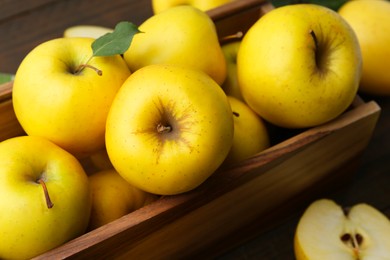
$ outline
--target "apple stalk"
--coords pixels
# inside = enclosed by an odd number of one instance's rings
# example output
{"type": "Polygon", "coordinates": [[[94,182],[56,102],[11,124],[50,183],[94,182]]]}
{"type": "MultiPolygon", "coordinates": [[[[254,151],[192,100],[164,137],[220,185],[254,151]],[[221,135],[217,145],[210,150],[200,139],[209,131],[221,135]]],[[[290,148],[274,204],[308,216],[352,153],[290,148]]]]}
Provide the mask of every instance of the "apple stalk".
{"type": "Polygon", "coordinates": [[[39,179],[38,181],[41,185],[43,189],[46,201],[46,202],[48,209],[52,208],[54,205],[51,200],[49,194],[47,187],[45,183],[42,179],[39,179]]]}
{"type": "Polygon", "coordinates": [[[363,241],[363,237],[359,234],[357,233],[353,235],[349,234],[351,233],[347,233],[343,235],[342,234],[341,239],[347,246],[352,248],[356,259],[361,259],[359,258],[360,250],[360,245],[361,245],[363,241]]]}
{"type": "MultiPolygon", "coordinates": [[[[340,238],[344,244],[348,247],[352,248],[353,251],[356,258],[356,259],[360,259],[360,245],[362,244],[363,240],[363,236],[358,233],[353,234],[346,232],[340,238]]],[[[344,208],[346,207],[342,208],[342,209],[345,216],[348,217],[348,216],[350,209],[351,208],[344,208]]]]}
{"type": "Polygon", "coordinates": [[[238,40],[242,38],[244,34],[243,33],[242,31],[239,31],[234,34],[230,35],[228,35],[227,36],[220,38],[222,39],[219,39],[220,44],[222,45],[232,40],[238,40]]]}
{"type": "Polygon", "coordinates": [[[89,68],[93,70],[100,76],[102,76],[103,73],[102,70],[99,69],[88,64],[89,60],[91,60],[90,58],[86,64],[82,64],[78,66],[74,74],[78,75],[84,68],[89,68]]]}
{"type": "Polygon", "coordinates": [[[326,72],[326,67],[327,67],[326,63],[327,55],[325,46],[319,42],[314,30],[312,30],[311,29],[310,34],[314,42],[314,46],[315,46],[314,50],[315,56],[315,61],[317,69],[319,73],[323,73],[326,72]]]}

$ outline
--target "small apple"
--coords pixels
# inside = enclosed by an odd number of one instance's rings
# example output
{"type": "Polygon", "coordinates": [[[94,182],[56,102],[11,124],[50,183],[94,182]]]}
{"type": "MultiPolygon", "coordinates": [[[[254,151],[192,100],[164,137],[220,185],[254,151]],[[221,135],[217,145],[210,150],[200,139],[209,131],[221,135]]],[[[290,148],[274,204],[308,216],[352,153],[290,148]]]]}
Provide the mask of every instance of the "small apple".
{"type": "Polygon", "coordinates": [[[385,95],[390,96],[390,73],[387,72],[390,65],[390,53],[389,49],[390,37],[390,2],[381,0],[356,0],[346,2],[338,11],[341,16],[349,23],[354,30],[358,38],[362,53],[363,65],[362,76],[360,84],[360,91],[376,95],[385,95]]]}
{"type": "Polygon", "coordinates": [[[0,248],[0,259],[28,259],[45,252],[83,234],[86,230],[90,216],[91,204],[91,196],[87,176],[77,159],[72,155],[46,139],[40,137],[22,136],[5,140],[0,143],[0,235],[1,239],[0,248]]]}
{"type": "Polygon", "coordinates": [[[195,7],[185,5],[183,6],[175,6],[164,12],[151,17],[139,26],[139,29],[142,33],[135,35],[130,48],[125,52],[124,57],[131,71],[133,72],[147,65],[156,64],[173,64],[203,71],[214,79],[218,84],[222,84],[226,77],[226,65],[225,60],[218,37],[215,25],[209,16],[195,7]]]}
{"type": "Polygon", "coordinates": [[[229,165],[240,162],[264,150],[269,147],[270,143],[268,132],[264,121],[251,109],[243,102],[234,97],[228,96],[228,99],[232,109],[234,121],[234,135],[232,147],[224,163],[224,164],[229,165]]]}
{"type": "Polygon", "coordinates": [[[220,6],[234,1],[235,0],[152,0],[152,7],[154,14],[156,14],[174,6],[183,5],[190,5],[198,8],[203,11],[207,11],[220,6]]]}
{"type": "Polygon", "coordinates": [[[106,136],[106,147],[111,162],[120,175],[131,184],[145,191],[160,195],[171,195],[185,192],[194,189],[206,180],[222,163],[226,157],[232,144],[234,127],[232,113],[228,100],[221,87],[204,72],[174,65],[155,64],[144,67],[134,72],[122,86],[113,102],[107,119],[106,136]]]}
{"type": "Polygon", "coordinates": [[[322,124],[335,118],[347,109],[355,98],[360,80],[362,61],[359,45],[355,34],[352,29],[338,13],[328,8],[312,4],[298,4],[285,6],[274,9],[263,16],[255,23],[243,37],[237,57],[237,68],[238,80],[241,92],[247,104],[264,119],[278,126],[288,128],[304,128],[322,124]]]}
{"type": "Polygon", "coordinates": [[[92,194],[92,207],[88,230],[95,229],[123,216],[144,206],[158,199],[158,196],[146,192],[131,185],[126,181],[113,169],[96,172],[88,177],[92,194]]]}
{"type": "Polygon", "coordinates": [[[223,45],[222,46],[222,50],[224,54],[226,62],[227,68],[227,76],[222,86],[223,89],[228,96],[232,96],[242,101],[244,101],[239,86],[237,78],[237,55],[241,42],[242,41],[232,41],[234,42],[229,42],[223,45]]]}
{"type": "Polygon", "coordinates": [[[90,155],[90,160],[95,168],[99,170],[99,171],[112,169],[114,168],[109,158],[105,146],[104,149],[102,149],[90,155]]]}
{"type": "Polygon", "coordinates": [[[104,34],[113,32],[113,30],[114,29],[105,27],[93,25],[75,25],[77,26],[72,26],[68,28],[64,31],[64,37],[68,38],[71,37],[83,37],[92,38],[96,39],[104,35],[104,34]]]}
{"type": "Polygon", "coordinates": [[[314,202],[308,207],[299,221],[294,238],[294,247],[297,260],[301,260],[305,259],[309,260],[348,259],[389,259],[390,255],[390,220],[377,209],[367,204],[363,203],[355,205],[347,210],[344,209],[333,201],[328,199],[321,199],[314,202]]]}
{"type": "Polygon", "coordinates": [[[105,122],[111,104],[118,90],[130,74],[128,67],[120,55],[104,57],[95,57],[88,61],[92,54],[91,45],[94,39],[86,38],[59,38],[42,43],[31,51],[24,59],[17,70],[13,87],[13,104],[16,116],[19,122],[28,135],[43,136],[78,157],[86,156],[104,147],[105,122]],[[88,66],[81,71],[77,68],[88,62],[88,66]],[[102,75],[97,74],[97,68],[102,75]]]}

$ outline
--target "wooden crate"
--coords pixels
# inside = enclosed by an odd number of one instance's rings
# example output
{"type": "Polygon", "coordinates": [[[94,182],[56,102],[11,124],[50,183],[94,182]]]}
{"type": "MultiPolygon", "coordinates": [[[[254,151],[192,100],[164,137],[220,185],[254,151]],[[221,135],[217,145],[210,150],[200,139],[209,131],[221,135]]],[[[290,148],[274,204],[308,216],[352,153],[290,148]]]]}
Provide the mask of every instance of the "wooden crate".
{"type": "MultiPolygon", "coordinates": [[[[155,202],[106,225],[81,236],[36,258],[37,259],[108,259],[122,258],[129,259],[154,259],[204,257],[223,250],[223,246],[238,242],[240,230],[249,230],[255,227],[257,232],[266,228],[274,223],[274,219],[290,213],[294,204],[302,201],[302,193],[306,196],[314,196],[314,192],[328,184],[332,185],[352,173],[357,166],[357,161],[370,140],[380,112],[378,105],[373,101],[365,102],[357,96],[351,107],[336,119],[326,124],[303,131],[295,133],[255,156],[233,167],[217,171],[214,175],[198,188],[185,194],[163,197],[155,202]],[[220,241],[229,241],[229,243],[219,245],[220,241]]],[[[273,8],[269,2],[260,0],[248,0],[235,2],[210,11],[209,14],[216,23],[220,37],[233,34],[239,30],[246,31],[259,17],[273,8]]],[[[24,133],[17,121],[12,108],[12,83],[0,85],[0,141],[24,133]]]]}

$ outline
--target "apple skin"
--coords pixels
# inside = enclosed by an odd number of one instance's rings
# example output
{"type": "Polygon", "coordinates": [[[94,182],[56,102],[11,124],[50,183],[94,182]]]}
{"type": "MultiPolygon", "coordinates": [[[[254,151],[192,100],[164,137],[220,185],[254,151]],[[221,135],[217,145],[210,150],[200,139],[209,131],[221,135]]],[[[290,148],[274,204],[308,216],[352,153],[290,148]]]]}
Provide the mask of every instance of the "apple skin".
{"type": "Polygon", "coordinates": [[[241,92],[247,104],[264,119],[278,126],[288,128],[303,128],[315,126],[332,120],[346,110],[356,96],[361,75],[362,59],[359,45],[356,36],[351,28],[342,17],[332,10],[322,6],[310,4],[298,4],[280,7],[273,10],[264,15],[251,27],[242,40],[237,59],[237,66],[238,80],[241,92]]]}
{"type": "Polygon", "coordinates": [[[126,181],[113,169],[109,170],[103,170],[89,175],[89,180],[92,196],[92,207],[88,230],[92,230],[104,225],[123,216],[144,206],[158,199],[158,196],[146,192],[131,185],[126,181]]]}
{"type": "Polygon", "coordinates": [[[356,0],[346,2],[338,11],[341,16],[349,23],[354,30],[358,38],[362,53],[363,65],[362,76],[360,84],[360,91],[373,95],[384,96],[390,96],[390,75],[387,70],[390,66],[390,53],[389,49],[390,37],[390,4],[388,1],[376,0],[356,0]]]}
{"type": "Polygon", "coordinates": [[[77,159],[72,155],[51,142],[41,137],[23,136],[9,139],[0,143],[0,198],[0,236],[2,240],[0,244],[0,259],[28,259],[47,251],[83,234],[86,230],[89,219],[91,207],[91,196],[87,176],[77,159]],[[42,185],[36,182],[41,178],[45,183],[51,200],[54,205],[51,209],[47,207],[42,185]]]}
{"type": "Polygon", "coordinates": [[[220,6],[227,3],[234,1],[235,0],[152,0],[152,7],[154,14],[156,14],[174,6],[183,5],[191,5],[198,8],[203,11],[207,11],[220,6]]]}
{"type": "Polygon", "coordinates": [[[227,96],[233,112],[234,124],[234,134],[233,143],[230,151],[225,160],[224,165],[231,165],[242,161],[264,150],[270,146],[270,142],[267,128],[264,121],[251,109],[243,101],[231,96],[227,96]]]}
{"type": "Polygon", "coordinates": [[[234,126],[231,108],[227,98],[221,87],[206,74],[198,70],[194,70],[178,66],[157,64],[146,66],[134,72],[122,86],[113,103],[107,119],[106,144],[108,155],[113,165],[120,175],[132,185],[148,192],[160,195],[171,195],[186,192],[195,188],[205,181],[222,163],[226,157],[232,145],[234,126]],[[172,129],[167,131],[162,131],[162,126],[172,129]]]}
{"type": "Polygon", "coordinates": [[[320,260],[337,259],[388,259],[390,254],[390,220],[381,212],[372,206],[365,203],[360,203],[352,206],[346,211],[332,200],[328,199],[320,199],[311,203],[300,219],[294,237],[294,251],[297,260],[311,260],[316,259],[320,260]],[[349,239],[346,239],[348,234],[349,239]]]}
{"type": "Polygon", "coordinates": [[[59,38],[42,43],[31,51],[24,59],[17,70],[13,87],[13,104],[16,116],[21,125],[28,135],[45,137],[78,157],[84,157],[104,147],[104,135],[106,118],[113,99],[122,84],[130,74],[129,70],[125,62],[119,55],[107,57],[95,57],[88,63],[104,72],[100,77],[93,69],[85,68],[78,76],[73,73],[77,66],[86,62],[92,55],[91,43],[94,39],[86,38],[59,38]]]}
{"type": "Polygon", "coordinates": [[[89,158],[92,164],[97,171],[100,171],[114,169],[114,168],[109,158],[105,146],[104,149],[98,151],[92,154],[91,154],[89,158]]]}
{"type": "Polygon", "coordinates": [[[139,26],[139,29],[142,33],[135,35],[129,49],[125,52],[124,57],[131,71],[133,72],[147,65],[156,64],[170,64],[182,66],[203,71],[215,80],[218,84],[222,84],[226,77],[226,65],[224,56],[221,48],[216,30],[215,25],[208,15],[193,6],[183,5],[185,6],[175,6],[164,12],[153,16],[148,19],[139,26]]]}
{"type": "Polygon", "coordinates": [[[223,89],[228,96],[232,96],[240,100],[245,102],[243,97],[242,96],[237,77],[237,55],[241,42],[242,41],[233,41],[222,45],[222,50],[224,54],[226,62],[227,68],[227,75],[225,80],[222,86],[223,89]]]}

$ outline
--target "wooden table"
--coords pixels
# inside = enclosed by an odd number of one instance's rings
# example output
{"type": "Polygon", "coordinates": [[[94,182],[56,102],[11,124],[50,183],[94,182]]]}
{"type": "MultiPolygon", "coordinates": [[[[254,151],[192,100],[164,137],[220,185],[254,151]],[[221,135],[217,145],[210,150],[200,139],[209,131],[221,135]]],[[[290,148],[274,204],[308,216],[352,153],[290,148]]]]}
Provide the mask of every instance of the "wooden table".
{"type": "MultiPolygon", "coordinates": [[[[120,0],[108,1],[86,0],[21,0],[17,1],[9,0],[1,0],[0,5],[0,72],[15,73],[18,66],[25,55],[34,47],[40,43],[53,38],[60,37],[65,29],[73,25],[90,24],[114,27],[117,22],[127,20],[139,25],[147,18],[153,14],[149,0],[120,0]]],[[[366,202],[376,207],[390,217],[390,97],[373,97],[362,94],[363,99],[374,100],[381,106],[382,110],[374,135],[360,163],[357,173],[352,180],[340,186],[319,195],[313,196],[312,200],[322,197],[332,198],[342,205],[351,205],[361,202],[366,202]]],[[[278,225],[270,226],[268,230],[260,232],[258,230],[244,231],[237,235],[241,236],[240,243],[232,247],[225,247],[222,243],[220,259],[293,259],[293,235],[300,216],[306,206],[294,209],[290,216],[282,216],[278,222],[278,225]]]]}

